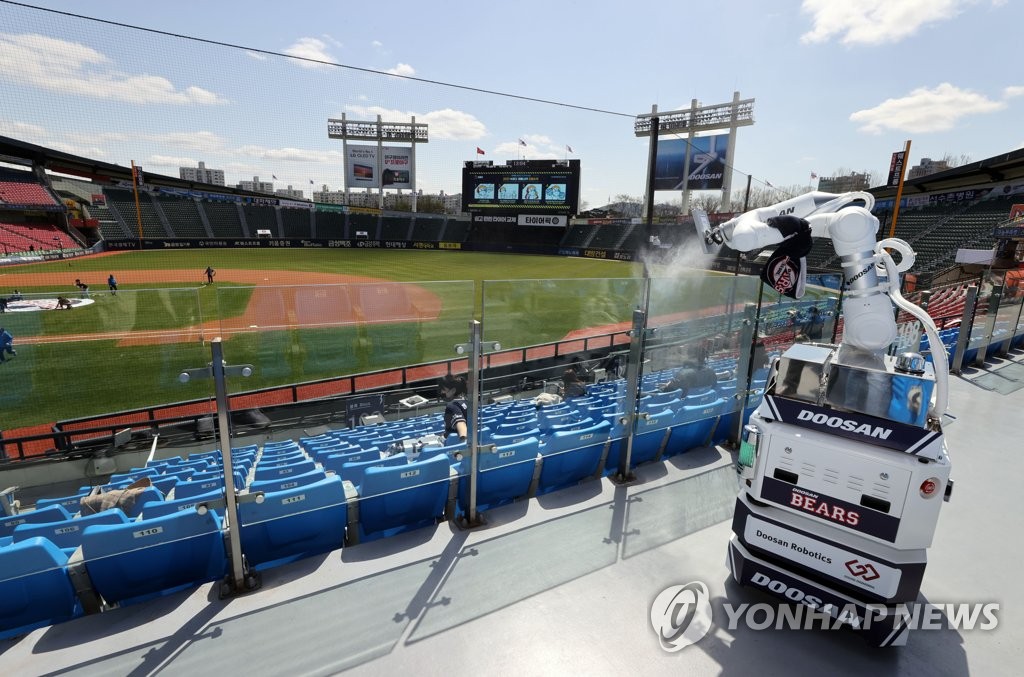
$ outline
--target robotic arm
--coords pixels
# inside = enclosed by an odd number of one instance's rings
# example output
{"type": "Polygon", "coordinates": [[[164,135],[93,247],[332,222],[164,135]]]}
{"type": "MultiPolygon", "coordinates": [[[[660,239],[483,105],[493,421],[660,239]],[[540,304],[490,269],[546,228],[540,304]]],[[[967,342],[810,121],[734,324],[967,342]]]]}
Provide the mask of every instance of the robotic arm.
{"type": "MultiPolygon", "coordinates": [[[[778,217],[793,217],[806,220],[812,236],[828,238],[841,259],[845,292],[843,305],[844,325],[843,343],[880,357],[898,336],[893,305],[908,312],[921,322],[932,346],[942,345],[934,324],[926,312],[903,298],[899,290],[898,275],[912,266],[916,257],[910,246],[904,241],[894,238],[876,241],[879,221],[870,212],[875,198],[865,191],[836,194],[811,192],[770,206],[752,210],[715,227],[709,227],[706,218],[696,218],[704,245],[723,244],[739,251],[748,252],[779,244],[791,236],[770,224],[778,217]],[[898,251],[902,257],[896,265],[887,249],[898,251]],[[879,272],[884,272],[887,279],[880,282],[879,272]]],[[[937,380],[933,415],[940,416],[945,411],[948,367],[945,350],[932,351],[937,380]]]]}

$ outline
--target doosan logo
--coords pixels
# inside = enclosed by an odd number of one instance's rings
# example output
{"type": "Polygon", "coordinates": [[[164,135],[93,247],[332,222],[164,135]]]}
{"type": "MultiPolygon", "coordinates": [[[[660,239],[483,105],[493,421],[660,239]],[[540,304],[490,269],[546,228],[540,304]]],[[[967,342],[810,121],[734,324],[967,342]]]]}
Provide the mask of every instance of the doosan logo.
{"type": "Polygon", "coordinates": [[[817,424],[880,439],[887,439],[892,433],[892,429],[872,425],[858,421],[803,409],[797,415],[798,420],[811,422],[817,424]]]}

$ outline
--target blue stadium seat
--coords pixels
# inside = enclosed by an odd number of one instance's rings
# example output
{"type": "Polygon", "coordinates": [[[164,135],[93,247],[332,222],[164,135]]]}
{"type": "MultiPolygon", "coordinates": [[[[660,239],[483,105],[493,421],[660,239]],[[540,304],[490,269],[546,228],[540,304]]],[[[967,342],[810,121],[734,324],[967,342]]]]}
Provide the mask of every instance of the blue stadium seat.
{"type": "Polygon", "coordinates": [[[71,519],[71,514],[63,506],[56,504],[35,510],[22,512],[16,515],[3,518],[0,522],[0,537],[11,536],[18,525],[28,523],[37,524],[71,519]]]}
{"type": "Polygon", "coordinates": [[[200,503],[218,500],[223,496],[223,488],[218,488],[199,495],[178,498],[171,500],[163,500],[151,501],[141,506],[142,521],[179,513],[193,508],[200,503]]]}
{"type": "Polygon", "coordinates": [[[326,478],[327,476],[322,469],[317,468],[312,471],[296,475],[289,475],[276,479],[258,481],[254,481],[249,487],[249,491],[252,493],[260,491],[267,492],[275,492],[311,484],[326,478]]]}
{"type": "Polygon", "coordinates": [[[0,639],[11,639],[37,628],[68,620],[79,616],[82,612],[66,569],[67,555],[45,538],[36,537],[0,548],[0,639]]]}
{"type": "MultiPolygon", "coordinates": [[[[637,418],[630,458],[630,469],[634,468],[641,463],[649,462],[657,458],[667,445],[671,423],[674,414],[671,409],[665,408],[660,411],[648,414],[647,418],[637,418]]],[[[625,442],[622,438],[613,442],[605,466],[606,474],[612,474],[617,471],[621,457],[625,450],[625,442]]]]}
{"type": "Polygon", "coordinates": [[[263,503],[248,502],[238,505],[239,522],[241,529],[241,547],[249,563],[259,569],[269,568],[341,547],[344,541],[347,518],[347,506],[342,481],[337,477],[330,476],[313,484],[265,494],[263,503]]]}
{"type": "Polygon", "coordinates": [[[380,459],[380,453],[376,450],[368,451],[360,449],[330,454],[323,457],[319,460],[325,471],[332,471],[339,475],[342,467],[345,463],[354,463],[380,459]]]}
{"type": "Polygon", "coordinates": [[[122,510],[115,508],[90,515],[53,522],[34,524],[22,524],[15,528],[12,539],[15,543],[38,537],[45,538],[64,551],[66,555],[70,557],[81,543],[82,535],[87,526],[95,524],[122,524],[130,522],[122,510]]]}
{"type": "Polygon", "coordinates": [[[226,574],[228,561],[225,553],[220,518],[214,511],[200,515],[195,509],[136,522],[118,525],[94,525],[86,528],[82,538],[82,552],[87,570],[95,589],[107,603],[132,604],[218,579],[226,574]]]}
{"type": "MultiPolygon", "coordinates": [[[[535,436],[517,443],[499,447],[493,451],[481,452],[478,459],[477,507],[481,511],[504,504],[528,495],[535,470],[537,456],[539,452],[539,440],[535,436]]],[[[458,505],[463,512],[467,511],[469,506],[469,482],[467,474],[470,466],[469,459],[463,459],[456,468],[460,475],[458,490],[458,505]]]]}
{"type": "Polygon", "coordinates": [[[450,489],[451,466],[446,455],[438,455],[425,460],[398,466],[372,467],[365,470],[362,482],[359,486],[359,525],[361,538],[386,536],[431,524],[443,516],[450,489]]]}
{"type": "Polygon", "coordinates": [[[371,458],[369,461],[347,462],[343,464],[337,473],[340,479],[344,481],[348,481],[357,486],[362,482],[364,473],[367,468],[380,466],[388,466],[405,465],[409,462],[404,454],[399,454],[383,458],[380,457],[378,452],[376,459],[371,458]]]}
{"type": "Polygon", "coordinates": [[[220,478],[212,478],[198,481],[194,480],[180,483],[175,487],[174,496],[174,501],[192,498],[214,492],[220,491],[224,486],[222,475],[220,478]]]}
{"type": "Polygon", "coordinates": [[[71,496],[47,498],[38,499],[35,504],[36,510],[55,505],[59,505],[63,507],[71,514],[77,513],[80,509],[81,499],[89,494],[90,489],[81,491],[71,496]]]}
{"type": "Polygon", "coordinates": [[[256,466],[254,473],[254,481],[263,481],[283,478],[289,476],[306,473],[316,469],[316,465],[314,461],[307,458],[303,460],[281,465],[274,465],[270,467],[266,467],[261,464],[256,466]]]}
{"type": "Polygon", "coordinates": [[[612,426],[609,421],[603,420],[591,426],[576,430],[566,430],[557,432],[547,436],[539,450],[543,458],[539,482],[537,488],[538,495],[573,485],[597,472],[612,426]]]}

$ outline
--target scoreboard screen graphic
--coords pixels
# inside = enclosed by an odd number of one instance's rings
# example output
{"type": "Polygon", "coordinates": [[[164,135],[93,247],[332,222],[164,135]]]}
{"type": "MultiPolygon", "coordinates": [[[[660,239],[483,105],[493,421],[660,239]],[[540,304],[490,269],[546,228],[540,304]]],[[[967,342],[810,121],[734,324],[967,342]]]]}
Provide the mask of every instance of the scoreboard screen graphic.
{"type": "Polygon", "coordinates": [[[463,170],[462,211],[479,214],[521,214],[575,215],[578,211],[580,172],[579,160],[512,160],[503,165],[493,165],[487,162],[466,162],[463,170]]]}

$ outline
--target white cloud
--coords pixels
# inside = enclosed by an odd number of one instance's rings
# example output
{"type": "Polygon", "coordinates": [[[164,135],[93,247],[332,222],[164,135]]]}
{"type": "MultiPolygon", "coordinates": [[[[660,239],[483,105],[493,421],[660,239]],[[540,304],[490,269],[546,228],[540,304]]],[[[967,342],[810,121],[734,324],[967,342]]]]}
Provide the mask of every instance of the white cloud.
{"type": "Polygon", "coordinates": [[[374,40],[370,43],[373,47],[378,48],[383,47],[383,43],[378,40],[374,40]]]}
{"type": "Polygon", "coordinates": [[[47,139],[47,133],[46,129],[38,125],[22,122],[4,119],[0,119],[0,135],[7,136],[31,143],[41,144],[47,139]]]}
{"type": "Polygon", "coordinates": [[[887,130],[921,133],[945,131],[953,128],[962,117],[998,111],[1006,107],[1006,103],[989,99],[983,95],[956,87],[948,83],[943,83],[932,89],[918,88],[901,98],[887,100],[872,108],[858,111],[850,115],[850,120],[861,125],[860,131],[877,134],[887,130]]]}
{"type": "Polygon", "coordinates": [[[415,69],[410,65],[403,63],[399,63],[394,67],[386,70],[385,72],[393,75],[410,76],[415,75],[415,69]]]}
{"type": "Polygon", "coordinates": [[[263,61],[267,60],[267,55],[259,53],[247,50],[246,49],[245,54],[249,57],[258,61],[263,61]]]}
{"type": "Polygon", "coordinates": [[[59,92],[64,95],[114,100],[137,104],[197,104],[202,105],[223,104],[227,101],[214,93],[196,86],[188,86],[183,90],[177,89],[171,81],[161,76],[127,74],[115,70],[112,61],[103,54],[81,44],[34,34],[0,34],[0,64],[6,64],[0,71],[0,77],[16,83],[59,92]]]}
{"type": "MultiPolygon", "coordinates": [[[[154,154],[149,156],[145,161],[146,167],[163,167],[176,169],[180,167],[193,167],[197,165],[197,161],[190,157],[178,157],[154,154]]],[[[174,174],[178,173],[175,170],[174,174]]]]}
{"type": "MultiPolygon", "coordinates": [[[[304,37],[298,39],[294,44],[284,49],[284,53],[300,59],[312,59],[316,61],[333,62],[335,61],[334,57],[328,52],[326,43],[318,38],[308,37],[304,37]]],[[[327,67],[326,64],[310,62],[312,61],[299,60],[295,62],[301,66],[307,68],[322,68],[327,67]]]]}
{"type": "Polygon", "coordinates": [[[408,122],[411,116],[415,115],[417,123],[423,122],[428,124],[428,132],[431,139],[440,140],[473,140],[483,138],[487,133],[486,126],[472,114],[448,108],[424,113],[402,111],[374,106],[364,106],[348,105],[346,111],[370,120],[375,120],[377,115],[381,115],[383,121],[408,122]]]}
{"type": "Polygon", "coordinates": [[[293,148],[269,148],[253,145],[247,145],[230,152],[231,155],[281,162],[290,162],[338,164],[342,162],[343,156],[340,151],[327,151],[293,148]]]}
{"type": "Polygon", "coordinates": [[[1004,98],[1013,98],[1019,96],[1024,96],[1024,86],[1008,86],[1003,90],[1004,98]]]}
{"type": "MultiPolygon", "coordinates": [[[[802,43],[817,43],[826,42],[839,35],[843,45],[867,44],[872,45],[896,42],[915,34],[922,26],[952,19],[970,5],[978,4],[978,0],[804,0],[801,7],[803,13],[811,15],[813,28],[801,36],[802,43]]],[[[993,5],[1002,4],[996,0],[993,5]]]]}

